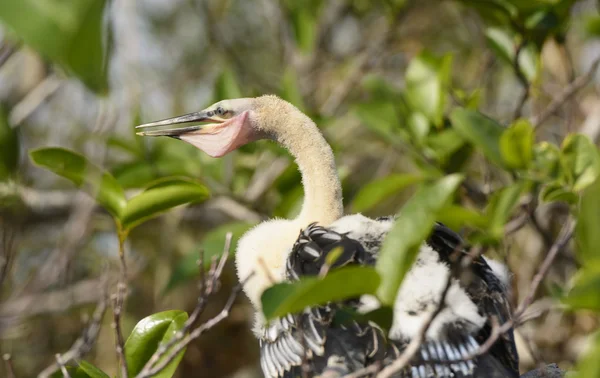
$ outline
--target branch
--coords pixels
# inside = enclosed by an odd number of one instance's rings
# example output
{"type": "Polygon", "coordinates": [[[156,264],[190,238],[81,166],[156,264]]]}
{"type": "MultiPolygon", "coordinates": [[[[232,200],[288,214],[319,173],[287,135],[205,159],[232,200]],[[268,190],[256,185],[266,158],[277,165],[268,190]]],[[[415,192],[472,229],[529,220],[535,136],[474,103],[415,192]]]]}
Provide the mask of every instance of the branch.
{"type": "MultiPolygon", "coordinates": [[[[101,327],[101,323],[107,308],[108,299],[106,295],[106,291],[102,290],[103,294],[94,311],[93,315],[84,329],[80,337],[76,340],[68,351],[62,354],[62,356],[57,354],[56,362],[46,368],[40,373],[38,374],[38,378],[45,378],[49,377],[57,370],[62,368],[61,363],[64,364],[72,360],[77,360],[89,352],[95,343],[101,327]]],[[[96,283],[96,291],[98,286],[96,283]]]]}
{"type": "Polygon", "coordinates": [[[401,355],[389,365],[384,368],[377,376],[377,378],[390,378],[397,372],[405,368],[413,357],[419,350],[425,339],[425,336],[432,323],[445,307],[445,302],[447,294],[452,284],[452,281],[454,277],[453,272],[449,272],[440,300],[434,311],[429,314],[416,337],[413,337],[408,345],[401,355]]]}
{"type": "Polygon", "coordinates": [[[71,378],[66,368],[63,359],[62,361],[61,356],[60,354],[56,354],[55,356],[56,362],[60,368],[61,371],[63,375],[63,378],[71,378]]]}
{"type": "Polygon", "coordinates": [[[227,302],[219,314],[196,328],[189,332],[195,325],[199,317],[203,312],[209,299],[219,288],[219,280],[222,274],[230,252],[232,238],[232,234],[230,231],[226,236],[223,252],[221,256],[218,260],[214,259],[208,272],[208,277],[205,277],[203,262],[203,255],[202,253],[199,260],[200,276],[200,293],[197,304],[192,313],[181,329],[167,342],[161,345],[157,349],[136,377],[137,378],[150,377],[156,374],[163,369],[192,341],[208,330],[215,326],[227,317],[235,299],[245,283],[250,277],[247,278],[238,284],[233,290],[227,302]]]}
{"type": "Polygon", "coordinates": [[[127,362],[125,356],[124,340],[121,327],[121,314],[123,309],[124,301],[127,289],[127,285],[120,280],[117,284],[117,292],[113,299],[113,322],[111,325],[115,334],[115,349],[121,372],[121,378],[128,378],[128,371],[127,362]]]}
{"type": "Polygon", "coordinates": [[[552,115],[559,110],[562,105],[587,84],[588,84],[595,74],[600,63],[600,57],[594,60],[589,70],[584,74],[578,77],[569,84],[540,114],[532,118],[532,124],[535,130],[540,126],[552,115]]]}
{"type": "Polygon", "coordinates": [[[2,356],[5,366],[7,374],[7,378],[15,378],[14,369],[11,358],[11,354],[7,353],[2,356]]]}

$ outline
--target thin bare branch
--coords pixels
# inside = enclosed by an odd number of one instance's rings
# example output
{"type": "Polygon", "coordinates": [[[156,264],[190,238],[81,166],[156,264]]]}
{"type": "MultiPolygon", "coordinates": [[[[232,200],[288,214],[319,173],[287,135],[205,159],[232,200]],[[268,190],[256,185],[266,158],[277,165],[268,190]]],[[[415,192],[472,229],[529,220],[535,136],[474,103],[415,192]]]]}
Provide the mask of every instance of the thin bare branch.
{"type": "Polygon", "coordinates": [[[8,352],[2,356],[4,362],[5,368],[7,374],[7,378],[15,378],[14,368],[12,362],[11,356],[8,352]]]}
{"type": "Polygon", "coordinates": [[[122,378],[128,378],[128,373],[127,362],[125,356],[124,338],[122,333],[121,324],[121,316],[123,309],[127,286],[124,282],[120,281],[117,284],[117,292],[113,297],[113,321],[111,325],[115,334],[115,349],[120,368],[122,378]]]}
{"type": "Polygon", "coordinates": [[[56,354],[55,356],[56,362],[60,368],[61,371],[63,375],[63,378],[70,378],[70,375],[67,370],[64,362],[62,359],[60,354],[56,354]]]}
{"type": "Polygon", "coordinates": [[[171,339],[176,341],[170,349],[166,348],[159,348],[152,357],[151,360],[160,361],[150,368],[148,363],[135,378],[145,378],[150,377],[156,374],[166,367],[182,350],[186,348],[188,344],[199,337],[204,333],[214,327],[229,316],[230,311],[237,296],[242,289],[243,285],[252,275],[252,274],[235,286],[221,312],[196,328],[186,335],[182,332],[179,332],[171,339]],[[160,360],[164,355],[164,359],[160,360]],[[165,353],[169,350],[168,354],[165,353]]]}
{"type": "Polygon", "coordinates": [[[402,370],[408,365],[410,361],[419,350],[425,339],[426,334],[432,323],[445,307],[445,302],[447,294],[451,286],[454,276],[451,271],[449,273],[444,288],[440,297],[440,300],[435,310],[428,315],[416,336],[412,338],[410,342],[399,357],[377,374],[377,378],[390,378],[397,372],[402,370]]]}
{"type": "MultiPolygon", "coordinates": [[[[228,259],[230,252],[232,240],[232,232],[226,234],[223,252],[219,259],[213,259],[207,278],[204,269],[204,255],[201,253],[199,261],[200,277],[200,294],[196,306],[182,328],[167,342],[160,345],[141,370],[137,377],[148,377],[154,375],[169,363],[164,364],[162,368],[156,370],[156,364],[167,352],[181,343],[190,335],[186,336],[196,323],[199,317],[203,312],[209,299],[219,288],[219,280],[223,272],[224,266],[228,259]]],[[[239,288],[235,287],[232,301],[242,288],[240,283],[239,288]]],[[[227,310],[227,315],[230,308],[226,305],[222,311],[217,317],[227,310]]],[[[175,353],[171,360],[178,354],[175,353]]],[[[206,323],[199,327],[204,327],[206,323]]]]}
{"type": "MultiPolygon", "coordinates": [[[[77,360],[86,354],[91,350],[97,339],[102,324],[102,320],[107,309],[108,304],[108,300],[105,289],[102,289],[103,294],[98,302],[93,314],[87,323],[81,335],[73,344],[69,350],[61,355],[60,360],[63,364],[73,360],[77,360]]],[[[58,360],[54,363],[46,368],[38,374],[38,378],[47,378],[60,368],[60,364],[58,360]]],[[[96,283],[96,288],[99,286],[96,283]]],[[[101,286],[104,287],[105,283],[101,286]]]]}
{"type": "Polygon", "coordinates": [[[597,70],[600,64],[600,57],[594,60],[589,70],[584,74],[578,77],[565,87],[565,89],[539,114],[531,119],[533,127],[537,129],[539,127],[551,116],[559,110],[570,98],[591,81],[597,70]]]}

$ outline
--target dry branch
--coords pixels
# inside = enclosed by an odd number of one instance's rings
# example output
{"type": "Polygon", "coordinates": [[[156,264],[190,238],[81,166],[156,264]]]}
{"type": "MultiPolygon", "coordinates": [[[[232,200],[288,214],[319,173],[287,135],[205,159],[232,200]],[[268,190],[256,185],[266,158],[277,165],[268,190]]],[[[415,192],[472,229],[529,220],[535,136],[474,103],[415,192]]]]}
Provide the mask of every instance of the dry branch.
{"type": "MultiPolygon", "coordinates": [[[[108,299],[106,295],[106,290],[102,290],[103,294],[86,326],[82,332],[81,336],[75,341],[69,350],[61,355],[57,355],[56,362],[46,368],[38,374],[38,378],[44,378],[48,377],[56,371],[61,368],[61,363],[64,364],[72,360],[77,360],[89,352],[95,343],[100,330],[102,320],[107,309],[108,299]]],[[[98,287],[96,284],[96,291],[98,287]]]]}
{"type": "Polygon", "coordinates": [[[232,234],[230,231],[226,236],[223,253],[219,259],[213,259],[211,266],[206,274],[204,271],[203,261],[204,259],[202,253],[199,260],[200,276],[200,293],[197,304],[192,313],[181,329],[169,341],[164,344],[160,345],[136,377],[137,378],[144,378],[153,376],[166,367],[180,352],[186,348],[189,343],[227,318],[237,296],[242,289],[243,285],[250,277],[247,278],[234,287],[226,303],[220,312],[214,317],[194,328],[197,322],[199,317],[203,312],[211,296],[219,290],[221,277],[230,252],[232,238],[232,234]]]}

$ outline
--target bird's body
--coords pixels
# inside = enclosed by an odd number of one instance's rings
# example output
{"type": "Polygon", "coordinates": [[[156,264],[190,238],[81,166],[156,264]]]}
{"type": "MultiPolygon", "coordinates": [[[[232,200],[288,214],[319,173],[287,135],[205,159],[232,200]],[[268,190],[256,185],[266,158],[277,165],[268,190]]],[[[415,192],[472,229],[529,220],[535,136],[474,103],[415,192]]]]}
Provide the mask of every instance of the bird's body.
{"type": "MultiPolygon", "coordinates": [[[[262,319],[260,297],[265,289],[275,283],[318,273],[327,253],[337,246],[342,246],[344,251],[334,265],[347,264],[374,265],[380,246],[393,221],[389,218],[374,220],[358,215],[343,217],[342,193],[332,151],[313,121],[291,104],[273,96],[222,101],[200,112],[141,126],[147,127],[203,122],[208,124],[146,132],[141,135],[158,136],[163,135],[185,140],[215,157],[219,157],[240,146],[258,139],[274,140],[289,150],[294,157],[302,175],[305,196],[301,213],[294,219],[277,219],[263,222],[244,235],[237,244],[236,265],[239,279],[244,280],[252,274],[242,287],[256,310],[255,332],[261,343],[261,365],[266,377],[298,377],[302,365],[310,367],[310,375],[327,375],[340,376],[377,361],[388,362],[397,356],[420,329],[428,313],[436,309],[453,265],[460,262],[465,253],[458,235],[438,224],[422,247],[414,265],[405,278],[394,305],[394,320],[388,336],[373,324],[335,324],[334,317],[338,308],[345,305],[361,310],[374,303],[365,297],[308,309],[297,315],[288,315],[267,325],[262,319]],[[456,252],[459,257],[455,262],[449,256],[456,252]]],[[[510,317],[505,288],[482,257],[477,257],[466,269],[471,279],[465,281],[453,278],[441,310],[429,327],[421,350],[413,360],[412,366],[398,375],[412,377],[511,377],[517,374],[517,358],[511,333],[494,344],[489,354],[475,359],[467,358],[489,335],[492,315],[502,322],[510,317]],[[481,367],[494,370],[482,374],[481,367]]]]}

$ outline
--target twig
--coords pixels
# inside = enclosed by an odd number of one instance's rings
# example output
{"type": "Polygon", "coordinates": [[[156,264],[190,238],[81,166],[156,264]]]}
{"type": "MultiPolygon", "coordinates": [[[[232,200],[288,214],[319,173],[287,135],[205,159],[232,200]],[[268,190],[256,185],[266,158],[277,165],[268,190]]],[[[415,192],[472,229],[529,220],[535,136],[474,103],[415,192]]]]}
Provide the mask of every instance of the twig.
{"type": "Polygon", "coordinates": [[[563,227],[557,239],[551,247],[547,255],[533,279],[532,283],[526,296],[514,312],[513,317],[501,325],[499,325],[497,319],[493,317],[490,320],[492,324],[492,328],[491,333],[487,340],[475,351],[463,357],[463,360],[469,360],[480,356],[488,352],[490,348],[494,345],[498,338],[513,328],[518,326],[524,322],[524,315],[527,309],[531,304],[539,286],[547,273],[557,255],[566,245],[572,237],[574,229],[574,222],[567,222],[563,227]]]}
{"type": "Polygon", "coordinates": [[[15,378],[14,369],[12,363],[11,356],[9,353],[5,353],[2,357],[3,359],[7,374],[7,378],[15,378]]]}
{"type": "MultiPolygon", "coordinates": [[[[67,352],[63,353],[60,359],[64,364],[72,360],[77,360],[90,351],[94,345],[102,325],[101,323],[107,308],[108,299],[105,290],[103,290],[103,294],[97,305],[91,318],[88,322],[81,335],[73,344],[67,352]]],[[[54,372],[60,368],[60,364],[58,360],[38,374],[38,378],[45,378],[51,376],[54,372]]]]}
{"type": "Polygon", "coordinates": [[[2,47],[0,49],[0,69],[17,50],[16,46],[12,44],[6,43],[4,43],[2,47]]]}
{"type": "Polygon", "coordinates": [[[68,372],[62,359],[60,354],[56,354],[55,356],[56,362],[60,368],[61,371],[63,375],[63,378],[70,378],[70,374],[68,372]]]}
{"type": "Polygon", "coordinates": [[[50,74],[43,80],[32,90],[16,105],[14,107],[9,117],[9,122],[12,127],[17,127],[37,109],[44,101],[58,90],[62,84],[62,80],[58,78],[55,74],[50,74]]]}
{"type": "Polygon", "coordinates": [[[128,373],[127,362],[125,358],[125,353],[124,340],[121,328],[121,315],[123,308],[125,295],[122,291],[127,291],[127,285],[120,281],[117,284],[117,294],[113,298],[113,322],[111,325],[115,334],[115,349],[121,372],[121,378],[128,378],[128,373]]]}
{"type": "MultiPolygon", "coordinates": [[[[209,270],[207,280],[204,270],[203,262],[204,258],[203,254],[200,255],[199,263],[200,273],[200,293],[197,304],[192,313],[181,329],[167,342],[160,345],[145,365],[137,376],[137,378],[144,377],[149,377],[155,374],[168,364],[168,362],[163,365],[164,359],[161,363],[162,367],[157,368],[159,360],[165,356],[167,352],[181,344],[185,343],[182,349],[190,342],[199,335],[191,339],[188,339],[190,335],[199,328],[205,327],[208,322],[195,329],[193,332],[186,336],[189,330],[193,327],[204,310],[210,296],[218,290],[219,286],[218,282],[221,276],[230,252],[232,239],[232,232],[226,234],[223,252],[221,256],[218,260],[214,259],[209,270]]],[[[243,283],[240,283],[234,290],[230,299],[232,303],[228,308],[229,300],[219,315],[208,321],[210,322],[222,315],[224,311],[228,312],[224,316],[228,316],[233,301],[241,289],[243,283]]],[[[200,332],[201,333],[211,328],[223,319],[217,319],[216,323],[200,332]]],[[[178,354],[176,353],[166,358],[171,360],[178,354]]],[[[249,276],[244,282],[250,278],[249,276]]]]}
{"type": "MultiPolygon", "coordinates": [[[[237,285],[234,288],[221,312],[198,327],[196,328],[186,336],[179,338],[178,342],[174,344],[172,348],[165,358],[151,368],[147,369],[145,367],[135,378],[145,378],[150,377],[156,374],[166,367],[190,342],[196,339],[204,333],[214,327],[229,316],[229,313],[237,296],[242,289],[243,285],[252,275],[252,274],[237,285]]],[[[183,332],[178,332],[172,339],[176,339],[183,332]]],[[[159,360],[166,353],[161,353],[163,354],[156,359],[159,360]]]]}
{"type": "Polygon", "coordinates": [[[425,336],[432,323],[445,307],[445,302],[447,294],[452,284],[452,281],[454,277],[453,272],[449,272],[447,279],[438,304],[435,310],[429,314],[416,336],[412,338],[410,342],[401,355],[389,365],[387,366],[377,374],[377,378],[389,378],[395,373],[406,367],[415,354],[418,352],[425,339],[425,336]]]}
{"type": "Polygon", "coordinates": [[[568,220],[561,230],[557,239],[551,247],[547,255],[533,279],[530,287],[526,296],[520,304],[515,312],[514,317],[518,319],[524,314],[526,310],[532,302],[539,286],[547,274],[553,262],[558,254],[567,244],[573,236],[575,222],[570,222],[568,220]]]}
{"type": "Polygon", "coordinates": [[[586,85],[592,78],[600,64],[600,57],[594,60],[589,70],[584,74],[578,77],[574,80],[539,114],[532,118],[532,126],[536,129],[540,126],[566,102],[576,93],[586,85]]]}

